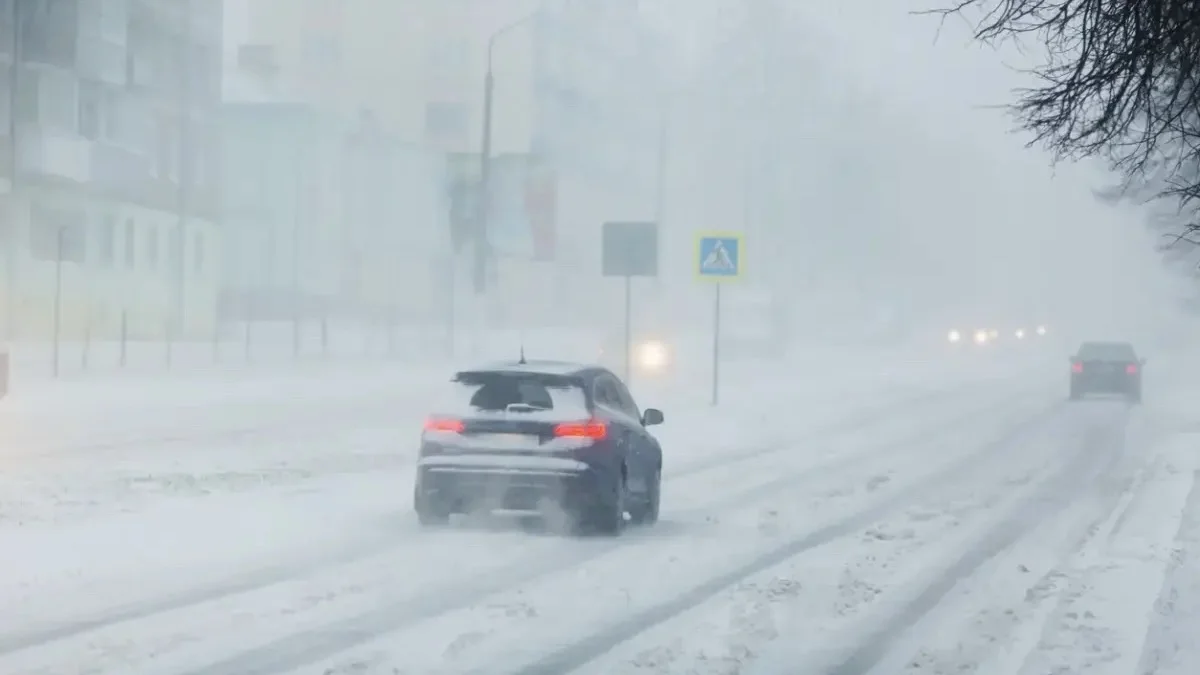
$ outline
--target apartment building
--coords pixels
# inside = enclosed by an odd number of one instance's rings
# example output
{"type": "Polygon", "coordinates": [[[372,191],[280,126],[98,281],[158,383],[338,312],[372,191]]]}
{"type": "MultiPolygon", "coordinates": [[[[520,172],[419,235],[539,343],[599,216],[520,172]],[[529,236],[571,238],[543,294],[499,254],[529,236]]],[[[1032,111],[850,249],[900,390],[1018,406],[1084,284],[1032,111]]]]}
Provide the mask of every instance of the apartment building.
{"type": "Polygon", "coordinates": [[[250,7],[250,40],[276,46],[282,77],[305,93],[306,98],[348,116],[368,109],[388,136],[446,154],[447,191],[477,182],[484,112],[484,75],[490,62],[494,79],[492,119],[492,203],[497,207],[488,220],[491,245],[490,308],[517,321],[517,310],[556,316],[579,292],[563,280],[599,274],[599,227],[604,220],[654,218],[654,188],[659,106],[651,38],[640,20],[636,2],[578,3],[555,0],[490,0],[486,2],[447,2],[443,0],[256,0],[250,7]]]}
{"type": "Polygon", "coordinates": [[[212,335],[216,307],[218,182],[214,116],[218,105],[222,24],[220,3],[201,0],[1,0],[0,5],[0,53],[6,63],[0,88],[4,95],[0,170],[5,174],[2,314],[9,337],[35,338],[56,332],[67,338],[89,335],[157,338],[212,335]]]}
{"type": "Polygon", "coordinates": [[[436,291],[446,285],[435,264],[443,264],[449,253],[448,209],[443,184],[444,154],[387,135],[370,113],[345,115],[299,96],[294,88],[282,81],[272,45],[243,45],[226,73],[223,111],[225,258],[222,312],[238,318],[304,320],[342,318],[384,322],[425,320],[436,314],[445,301],[436,291]]]}

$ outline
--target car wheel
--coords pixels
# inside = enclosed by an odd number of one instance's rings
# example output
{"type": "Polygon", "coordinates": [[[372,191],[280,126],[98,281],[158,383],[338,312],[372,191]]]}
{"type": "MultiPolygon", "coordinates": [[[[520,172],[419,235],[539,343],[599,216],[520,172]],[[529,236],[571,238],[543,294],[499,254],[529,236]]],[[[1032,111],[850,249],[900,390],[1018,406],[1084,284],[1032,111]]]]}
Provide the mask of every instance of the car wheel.
{"type": "Polygon", "coordinates": [[[589,524],[596,533],[608,536],[619,536],[624,529],[625,524],[626,498],[626,480],[623,472],[617,479],[617,483],[611,496],[607,495],[603,496],[588,517],[589,524]]]}
{"type": "Polygon", "coordinates": [[[631,523],[638,525],[654,525],[658,520],[660,507],[661,485],[661,469],[657,469],[650,480],[647,489],[644,502],[638,505],[631,513],[631,523]]]}
{"type": "Polygon", "coordinates": [[[1076,387],[1072,386],[1069,391],[1069,400],[1080,400],[1082,397],[1082,393],[1076,387]]]}
{"type": "Polygon", "coordinates": [[[420,494],[415,492],[414,495],[414,509],[416,512],[419,524],[423,527],[440,527],[448,524],[451,516],[450,512],[444,508],[440,508],[430,503],[428,499],[423,499],[420,494]]]}
{"type": "Polygon", "coordinates": [[[1131,403],[1136,404],[1140,404],[1142,401],[1142,394],[1140,390],[1133,392],[1129,395],[1128,399],[1131,403]]]}

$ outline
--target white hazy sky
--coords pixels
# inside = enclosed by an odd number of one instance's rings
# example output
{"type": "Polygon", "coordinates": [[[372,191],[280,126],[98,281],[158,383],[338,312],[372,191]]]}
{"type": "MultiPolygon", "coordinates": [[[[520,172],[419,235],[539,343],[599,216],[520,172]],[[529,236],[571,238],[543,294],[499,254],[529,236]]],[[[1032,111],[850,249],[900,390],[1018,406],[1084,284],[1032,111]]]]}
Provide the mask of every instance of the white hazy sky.
{"type": "Polygon", "coordinates": [[[940,29],[937,17],[912,15],[909,10],[937,6],[936,0],[869,0],[839,3],[806,3],[796,6],[840,44],[839,60],[884,94],[888,101],[904,108],[910,123],[937,137],[953,140],[963,151],[962,172],[991,172],[994,190],[990,198],[977,204],[979,221],[988,225],[975,232],[977,239],[989,242],[1000,262],[1011,258],[1011,280],[998,273],[1000,287],[1021,288],[1023,277],[1039,275],[1026,264],[1036,260],[1049,287],[1061,291],[1060,303],[1079,309],[1082,326],[1113,333],[1135,332],[1171,313],[1169,283],[1161,269],[1136,210],[1104,207],[1093,200],[1090,189],[1114,180],[1094,163],[1051,166],[1051,158],[1040,150],[1023,147],[1029,136],[1013,131],[1014,120],[992,107],[1010,102],[1013,88],[1030,82],[1018,69],[1028,66],[1041,55],[1035,48],[1024,58],[1013,49],[997,50],[972,43],[967,22],[951,18],[940,29]],[[1012,220],[1001,223],[987,216],[1002,207],[1012,220]]]}

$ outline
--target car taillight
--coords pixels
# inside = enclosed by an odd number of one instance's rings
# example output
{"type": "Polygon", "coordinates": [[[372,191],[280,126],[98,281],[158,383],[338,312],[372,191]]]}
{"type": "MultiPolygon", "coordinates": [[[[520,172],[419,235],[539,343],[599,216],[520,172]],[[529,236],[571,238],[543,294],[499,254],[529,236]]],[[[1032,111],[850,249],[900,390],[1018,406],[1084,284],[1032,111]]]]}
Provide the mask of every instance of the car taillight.
{"type": "Polygon", "coordinates": [[[1137,366],[1133,364],[1129,364],[1126,367],[1125,373],[1132,375],[1137,374],[1138,370],[1137,366]]]}
{"type": "Polygon", "coordinates": [[[593,440],[603,440],[607,435],[607,426],[604,422],[594,421],[565,423],[559,424],[555,427],[554,432],[555,437],[564,438],[581,438],[593,440]]]}
{"type": "Polygon", "coordinates": [[[463,433],[465,426],[462,420],[451,418],[445,418],[431,417],[424,422],[424,431],[433,432],[463,433]]]}
{"type": "Polygon", "coordinates": [[[1077,373],[1083,373],[1083,364],[1078,362],[1072,364],[1072,372],[1077,373]]]}

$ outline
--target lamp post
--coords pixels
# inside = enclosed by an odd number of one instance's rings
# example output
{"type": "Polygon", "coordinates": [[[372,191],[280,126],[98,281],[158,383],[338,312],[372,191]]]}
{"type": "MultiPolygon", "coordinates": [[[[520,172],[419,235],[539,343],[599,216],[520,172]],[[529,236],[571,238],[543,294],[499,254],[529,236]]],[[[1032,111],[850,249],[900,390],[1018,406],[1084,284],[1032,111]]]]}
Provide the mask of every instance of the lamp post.
{"type": "Polygon", "coordinates": [[[483,96],[483,115],[480,151],[480,176],[476,207],[475,238],[475,249],[473,278],[474,288],[477,295],[481,295],[485,292],[487,284],[487,265],[491,254],[488,236],[488,220],[490,201],[490,173],[491,165],[493,109],[495,80],[494,73],[494,53],[497,42],[500,38],[539,16],[540,12],[535,11],[505,25],[493,32],[488,39],[486,67],[483,96]]]}

